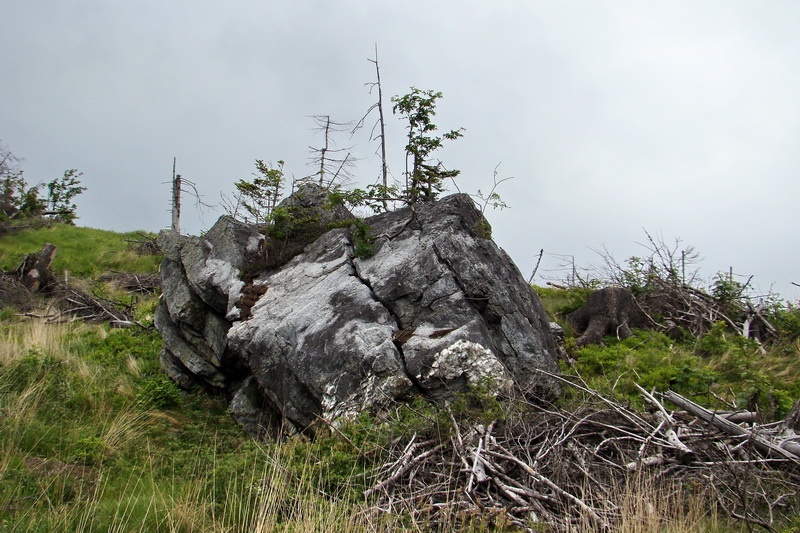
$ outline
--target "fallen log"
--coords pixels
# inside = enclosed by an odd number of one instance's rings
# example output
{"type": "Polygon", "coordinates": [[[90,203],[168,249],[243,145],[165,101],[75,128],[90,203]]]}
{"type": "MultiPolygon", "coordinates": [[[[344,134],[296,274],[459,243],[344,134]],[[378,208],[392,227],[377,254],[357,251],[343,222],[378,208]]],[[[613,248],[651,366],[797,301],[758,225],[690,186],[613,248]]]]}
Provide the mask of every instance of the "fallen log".
{"type": "Polygon", "coordinates": [[[675,392],[670,390],[663,393],[664,398],[718,429],[732,436],[746,437],[758,450],[774,457],[785,459],[800,463],[800,444],[788,440],[778,445],[757,433],[732,422],[697,404],[675,392]]]}

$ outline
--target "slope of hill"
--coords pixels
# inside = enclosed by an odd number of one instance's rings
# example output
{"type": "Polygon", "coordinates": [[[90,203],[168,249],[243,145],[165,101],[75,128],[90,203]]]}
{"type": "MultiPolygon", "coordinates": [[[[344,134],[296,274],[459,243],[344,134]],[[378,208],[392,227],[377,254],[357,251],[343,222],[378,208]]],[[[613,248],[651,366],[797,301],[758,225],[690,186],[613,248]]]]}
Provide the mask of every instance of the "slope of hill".
{"type": "MultiPolygon", "coordinates": [[[[800,342],[790,324],[780,341],[764,346],[744,341],[721,326],[699,339],[671,340],[655,332],[639,331],[629,339],[605,338],[605,346],[572,347],[567,335],[564,375],[580,375],[583,389],[573,388],[557,405],[532,408],[519,401],[475,394],[441,408],[418,399],[378,418],[368,413],[336,429],[321,423],[313,440],[298,435],[279,442],[254,442],[229,418],[224,400],[199,391],[183,392],[163,376],[157,363],[162,341],[150,326],[157,295],[131,295],[99,277],[109,271],[154,273],[160,257],[138,254],[126,239],[141,240],[139,236],[61,226],[0,237],[0,264],[5,271],[15,268],[25,254],[37,251],[45,241],[58,245],[57,274],[69,271],[72,281],[135,306],[138,326],[124,329],[62,318],[52,321],[19,316],[12,307],[0,311],[0,529],[6,531],[260,531],[564,531],[599,531],[604,525],[591,517],[594,512],[618,531],[751,531],[761,523],[786,532],[800,524],[798,469],[759,455],[739,441],[735,459],[719,468],[730,474],[713,480],[696,477],[670,478],[670,472],[705,472],[667,457],[662,466],[629,474],[613,465],[600,472],[581,460],[624,461],[627,450],[647,447],[613,431],[614,413],[650,420],[635,384],[656,389],[673,388],[717,409],[726,403],[757,410],[763,418],[782,419],[800,396],[800,342]],[[521,434],[543,457],[516,467],[508,453],[521,434]],[[590,418],[597,438],[593,456],[577,438],[590,418]],[[721,481],[740,480],[739,493],[715,493],[721,481]],[[546,522],[551,509],[560,509],[565,522],[546,522]],[[591,388],[604,392],[600,395],[585,396],[591,388]],[[567,425],[546,427],[541,424],[558,421],[567,425]],[[555,459],[548,450],[566,454],[555,459]],[[490,465],[506,465],[495,472],[490,465]]],[[[544,288],[540,293],[555,320],[584,301],[587,292],[544,288]]]]}
{"type": "Polygon", "coordinates": [[[8,271],[17,267],[24,256],[37,251],[48,242],[56,246],[58,251],[52,267],[58,275],[66,271],[72,275],[84,277],[94,277],[111,270],[140,273],[157,271],[160,257],[152,254],[137,254],[127,241],[139,241],[153,236],[140,232],[122,234],[104,230],[85,228],[62,224],[55,224],[41,229],[27,229],[0,236],[0,270],[8,271]]]}

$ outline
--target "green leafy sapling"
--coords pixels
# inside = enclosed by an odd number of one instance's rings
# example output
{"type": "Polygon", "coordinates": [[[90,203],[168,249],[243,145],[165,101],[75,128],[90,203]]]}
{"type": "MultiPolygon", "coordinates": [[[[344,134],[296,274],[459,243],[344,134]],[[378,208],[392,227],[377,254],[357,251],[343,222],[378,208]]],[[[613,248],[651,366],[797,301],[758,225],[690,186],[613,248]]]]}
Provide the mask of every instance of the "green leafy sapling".
{"type": "Polygon", "coordinates": [[[0,219],[4,220],[16,218],[26,218],[40,216],[46,207],[39,197],[39,185],[29,186],[24,177],[23,173],[18,164],[20,159],[4,146],[0,144],[0,219]]]}
{"type": "Polygon", "coordinates": [[[444,140],[454,140],[462,136],[463,128],[452,130],[439,136],[431,134],[439,128],[431,121],[435,113],[436,101],[442,97],[442,93],[429,90],[425,91],[412,87],[411,92],[401,97],[396,96],[391,99],[394,104],[393,112],[402,116],[408,121],[408,128],[406,151],[406,186],[403,192],[407,203],[412,204],[418,201],[433,201],[444,189],[444,181],[449,178],[454,178],[461,172],[458,170],[447,170],[440,161],[432,162],[432,154],[441,147],[444,140]]]}
{"type": "Polygon", "coordinates": [[[498,169],[501,163],[498,163],[493,172],[493,186],[487,195],[480,190],[473,196],[477,197],[481,202],[481,213],[485,215],[486,208],[490,206],[494,209],[504,209],[509,207],[501,197],[497,191],[499,185],[506,181],[513,179],[513,175],[505,178],[498,179],[498,169]]]}
{"type": "Polygon", "coordinates": [[[328,195],[329,200],[332,205],[340,205],[344,204],[352,208],[365,206],[369,208],[376,214],[387,210],[387,202],[392,201],[404,201],[401,191],[395,186],[385,186],[381,184],[371,184],[362,189],[358,188],[352,189],[346,189],[339,186],[335,186],[329,190],[328,195]]]}
{"type": "Polygon", "coordinates": [[[65,171],[62,177],[53,180],[46,184],[47,192],[48,192],[46,202],[48,211],[57,216],[59,220],[72,225],[76,219],[74,198],[85,191],[86,187],[81,186],[78,178],[83,174],[76,169],[70,169],[65,171]]]}
{"type": "Polygon", "coordinates": [[[234,184],[242,199],[242,205],[256,224],[263,224],[266,228],[269,224],[274,211],[281,197],[285,179],[283,171],[284,161],[278,161],[277,167],[272,167],[271,163],[266,163],[262,160],[256,160],[255,164],[257,172],[253,174],[253,179],[249,181],[241,179],[234,184]]]}
{"type": "Polygon", "coordinates": [[[276,208],[281,198],[285,180],[283,169],[285,161],[279,160],[276,168],[270,163],[266,163],[262,160],[256,160],[255,164],[257,172],[253,174],[253,181],[240,180],[234,184],[239,193],[242,205],[253,218],[254,223],[262,225],[267,242],[264,247],[264,260],[268,261],[270,254],[270,248],[268,244],[271,230],[278,219],[285,222],[284,218],[287,214],[284,210],[276,208]]]}

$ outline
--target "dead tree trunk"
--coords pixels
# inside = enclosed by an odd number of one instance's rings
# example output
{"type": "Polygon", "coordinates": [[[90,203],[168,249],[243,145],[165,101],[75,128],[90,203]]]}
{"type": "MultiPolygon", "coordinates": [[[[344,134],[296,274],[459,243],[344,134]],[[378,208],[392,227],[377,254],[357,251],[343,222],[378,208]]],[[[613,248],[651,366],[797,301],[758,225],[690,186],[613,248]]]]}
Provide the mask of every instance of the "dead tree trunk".
{"type": "Polygon", "coordinates": [[[50,243],[46,243],[38,254],[30,254],[20,266],[20,270],[22,274],[22,282],[25,287],[32,292],[37,292],[49,282],[52,277],[49,270],[57,251],[56,247],[50,243]]]}
{"type": "Polygon", "coordinates": [[[382,93],[380,73],[378,58],[378,53],[377,42],[375,45],[375,61],[369,60],[375,64],[376,72],[376,85],[378,92],[378,97],[377,106],[379,114],[380,138],[381,160],[381,174],[383,187],[388,188],[388,171],[386,155],[385,124],[382,103],[382,93]]]}
{"type": "Polygon", "coordinates": [[[172,190],[172,230],[180,234],[180,221],[181,199],[180,197],[181,193],[181,176],[176,174],[176,158],[173,158],[173,165],[172,190]]]}
{"type": "Polygon", "coordinates": [[[615,335],[621,339],[631,336],[631,328],[643,325],[643,319],[630,290],[625,288],[613,287],[608,287],[593,292],[589,297],[585,305],[567,316],[567,320],[579,335],[574,342],[579,347],[589,344],[601,344],[603,335],[615,335]]]}
{"type": "Polygon", "coordinates": [[[779,444],[772,442],[765,437],[736,424],[693,402],[670,390],[663,394],[664,398],[695,416],[728,434],[749,439],[758,450],[773,457],[790,460],[796,462],[800,461],[800,445],[790,440],[785,440],[779,444]]]}
{"type": "Polygon", "coordinates": [[[324,116],[325,121],[324,126],[322,126],[324,133],[324,138],[325,142],[324,146],[320,151],[319,185],[324,187],[324,180],[326,164],[326,156],[329,148],[331,123],[330,116],[324,116]]]}

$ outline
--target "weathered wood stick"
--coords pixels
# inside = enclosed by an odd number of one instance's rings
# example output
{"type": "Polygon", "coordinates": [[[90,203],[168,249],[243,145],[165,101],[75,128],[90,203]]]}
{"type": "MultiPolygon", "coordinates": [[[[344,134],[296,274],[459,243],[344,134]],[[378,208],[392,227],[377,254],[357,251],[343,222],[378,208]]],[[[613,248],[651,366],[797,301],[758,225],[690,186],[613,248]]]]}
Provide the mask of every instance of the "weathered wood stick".
{"type": "Polygon", "coordinates": [[[664,398],[717,428],[731,435],[748,437],[759,451],[796,462],[800,461],[800,445],[793,442],[785,442],[783,446],[776,445],[751,431],[738,425],[687,399],[672,390],[663,393],[664,398]]]}
{"type": "Polygon", "coordinates": [[[681,441],[674,429],[676,424],[664,407],[654,396],[639,385],[635,384],[636,387],[649,403],[656,409],[655,416],[661,423],[662,431],[670,445],[679,450],[681,462],[691,462],[695,456],[695,452],[681,441]]]}

